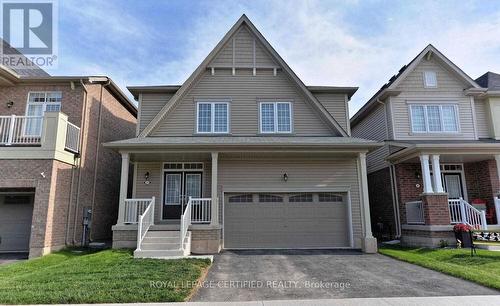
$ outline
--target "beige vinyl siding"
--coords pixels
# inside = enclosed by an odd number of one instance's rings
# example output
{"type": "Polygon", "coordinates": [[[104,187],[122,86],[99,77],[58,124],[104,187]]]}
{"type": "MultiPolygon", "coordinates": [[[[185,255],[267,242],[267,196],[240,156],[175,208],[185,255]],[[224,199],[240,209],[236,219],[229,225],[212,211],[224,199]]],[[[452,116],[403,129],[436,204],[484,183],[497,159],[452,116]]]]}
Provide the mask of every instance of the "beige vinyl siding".
{"type": "Polygon", "coordinates": [[[146,127],[161,109],[170,99],[174,94],[162,93],[161,94],[157,93],[142,93],[139,108],[140,108],[138,121],[139,127],[139,133],[146,127]]]}
{"type": "Polygon", "coordinates": [[[252,34],[249,33],[246,27],[242,27],[234,38],[235,50],[235,66],[249,66],[253,65],[253,46],[254,40],[252,34]]]}
{"type": "Polygon", "coordinates": [[[385,106],[382,104],[378,104],[363,120],[359,122],[356,126],[352,127],[352,136],[362,138],[380,141],[387,140],[387,128],[385,106]]]}
{"type": "MultiPolygon", "coordinates": [[[[137,173],[135,176],[134,187],[135,193],[132,197],[137,198],[150,198],[154,196],[156,198],[155,207],[155,222],[160,222],[161,218],[163,198],[163,162],[137,162],[137,173]],[[144,184],[144,176],[147,171],[150,175],[149,180],[151,184],[144,184]]],[[[190,160],[185,162],[204,162],[204,167],[202,179],[202,193],[203,197],[211,197],[211,161],[203,160],[190,160]]],[[[166,160],[164,162],[177,162],[180,160],[172,159],[166,160]]]]}
{"type": "MultiPolygon", "coordinates": [[[[362,138],[383,141],[387,139],[387,132],[386,109],[386,105],[382,104],[378,104],[362,121],[352,128],[352,136],[362,138]]],[[[381,169],[389,165],[385,160],[385,159],[389,154],[388,146],[384,146],[367,154],[367,172],[370,173],[381,169]]]]}
{"type": "Polygon", "coordinates": [[[482,100],[475,100],[474,104],[475,106],[476,123],[477,133],[479,138],[491,138],[492,136],[490,131],[490,127],[489,110],[486,101],[482,100]]]}
{"type": "Polygon", "coordinates": [[[385,101],[386,122],[387,130],[387,140],[393,140],[394,138],[393,122],[392,113],[392,107],[393,103],[390,96],[385,101]]]}
{"type": "Polygon", "coordinates": [[[230,134],[237,136],[250,136],[259,134],[259,122],[258,101],[267,100],[272,101],[278,99],[282,101],[291,101],[293,114],[293,134],[299,136],[336,136],[335,132],[321,119],[319,115],[303,97],[285,74],[280,70],[275,77],[272,70],[258,70],[257,76],[252,76],[252,69],[241,69],[236,71],[236,75],[232,75],[230,69],[217,69],[214,76],[207,70],[201,78],[187,94],[163,120],[157,128],[152,132],[151,136],[192,136],[196,129],[196,100],[230,100],[230,134]]]}
{"type": "Polygon", "coordinates": [[[234,65],[237,67],[253,67],[255,57],[255,67],[273,67],[277,65],[259,41],[251,34],[246,26],[242,26],[235,35],[234,37],[227,42],[216,57],[207,65],[210,67],[233,67],[233,56],[234,58],[234,65]],[[255,54],[254,51],[254,43],[255,45],[255,54]],[[234,54],[233,51],[233,45],[234,47],[234,54]]]}
{"type": "Polygon", "coordinates": [[[434,59],[428,60],[424,59],[397,87],[397,90],[401,90],[401,94],[391,98],[395,129],[395,139],[407,140],[412,139],[420,139],[424,140],[437,139],[475,139],[474,127],[470,99],[469,97],[464,95],[464,89],[471,86],[458,78],[450,71],[446,69],[434,59]],[[418,133],[412,134],[409,112],[409,103],[413,101],[440,103],[454,102],[458,104],[460,133],[418,133]],[[437,78],[437,88],[425,88],[423,81],[423,72],[426,70],[431,70],[436,72],[437,78]]]}
{"type": "Polygon", "coordinates": [[[225,193],[238,191],[259,192],[288,192],[328,190],[340,191],[350,190],[351,196],[352,216],[354,243],[356,248],[361,247],[360,242],[362,232],[357,163],[355,158],[320,158],[310,157],[306,158],[278,158],[246,159],[226,159],[222,158],[219,162],[219,188],[225,193]],[[289,176],[288,182],[284,182],[282,178],[285,172],[289,176]]]}
{"type": "Polygon", "coordinates": [[[349,130],[348,125],[349,124],[348,117],[348,109],[346,109],[347,104],[346,101],[346,94],[320,93],[312,93],[321,103],[340,125],[345,131],[349,130]]]}
{"type": "Polygon", "coordinates": [[[388,144],[383,146],[367,154],[367,174],[377,171],[386,167],[390,164],[384,160],[390,155],[388,144]]]}

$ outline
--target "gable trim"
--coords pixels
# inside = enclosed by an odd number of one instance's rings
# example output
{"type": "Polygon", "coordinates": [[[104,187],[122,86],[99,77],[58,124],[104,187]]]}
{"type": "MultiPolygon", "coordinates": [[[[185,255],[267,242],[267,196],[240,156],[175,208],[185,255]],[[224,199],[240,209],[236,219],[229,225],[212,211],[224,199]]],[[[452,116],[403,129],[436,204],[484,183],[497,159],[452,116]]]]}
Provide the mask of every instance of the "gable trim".
{"type": "Polygon", "coordinates": [[[387,89],[394,89],[418,66],[424,57],[430,58],[431,54],[436,56],[440,59],[459,76],[468,83],[474,88],[480,88],[480,86],[470,77],[456,65],[432,45],[430,43],[410,64],[390,85],[387,89]]]}
{"type": "Polygon", "coordinates": [[[397,86],[419,65],[423,58],[433,55],[437,56],[440,59],[454,72],[463,80],[472,86],[471,88],[478,89],[482,88],[468,75],[431,44],[430,44],[425,48],[408,64],[403,67],[398,74],[392,77],[387,84],[383,85],[381,89],[369,100],[358,111],[350,120],[351,128],[357,125],[364,117],[370,113],[372,109],[372,105],[393,95],[397,95],[401,92],[397,90],[397,86]]]}
{"type": "Polygon", "coordinates": [[[320,115],[333,131],[340,133],[343,137],[348,137],[348,134],[322,104],[318,101],[286,63],[272,47],[246,16],[242,16],[225,35],[222,39],[172,97],[147,126],[143,130],[138,137],[146,137],[158,127],[160,123],[188,91],[192,87],[196,80],[202,76],[208,65],[215,57],[223,47],[234,35],[237,32],[241,25],[246,24],[251,32],[262,43],[264,47],[278,64],[282,66],[284,71],[288,73],[292,80],[302,92],[306,99],[311,103],[313,107],[320,115]]]}

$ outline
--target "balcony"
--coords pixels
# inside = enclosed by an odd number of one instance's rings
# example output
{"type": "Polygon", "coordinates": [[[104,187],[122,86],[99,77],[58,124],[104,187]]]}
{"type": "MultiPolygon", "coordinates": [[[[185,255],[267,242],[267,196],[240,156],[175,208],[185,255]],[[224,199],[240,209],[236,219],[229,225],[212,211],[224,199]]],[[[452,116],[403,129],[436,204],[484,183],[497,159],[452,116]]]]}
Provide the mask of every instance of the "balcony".
{"type": "Polygon", "coordinates": [[[59,112],[46,112],[44,116],[18,116],[14,115],[6,116],[0,116],[0,159],[56,159],[65,162],[74,163],[75,154],[79,154],[80,150],[80,128],[69,122],[66,114],[59,112]]]}

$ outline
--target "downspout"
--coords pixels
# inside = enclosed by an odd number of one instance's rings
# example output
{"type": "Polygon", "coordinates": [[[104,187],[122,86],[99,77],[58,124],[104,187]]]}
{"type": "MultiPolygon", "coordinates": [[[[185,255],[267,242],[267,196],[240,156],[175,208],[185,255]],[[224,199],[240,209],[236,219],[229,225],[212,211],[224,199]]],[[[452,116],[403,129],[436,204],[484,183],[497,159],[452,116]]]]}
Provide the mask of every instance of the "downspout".
{"type": "MultiPolygon", "coordinates": [[[[101,86],[99,101],[100,105],[99,104],[98,123],[97,137],[96,146],[96,151],[94,169],[93,184],[92,197],[92,201],[91,208],[93,213],[95,212],[94,207],[95,209],[96,188],[97,180],[98,164],[99,160],[100,146],[101,133],[102,119],[103,97],[103,92],[106,87],[110,85],[111,81],[112,80],[108,79],[107,83],[101,86]]],[[[89,240],[92,240],[92,226],[89,235],[89,240]]]]}
{"type": "Polygon", "coordinates": [[[78,183],[77,187],[76,200],[74,216],[73,233],[73,244],[76,244],[76,233],[77,221],[80,193],[82,173],[81,169],[82,157],[84,154],[84,148],[83,144],[84,140],[84,136],[86,129],[86,114],[88,98],[88,92],[82,79],[80,79],[80,83],[84,91],[84,98],[82,110],[81,128],[80,147],[80,156],[78,166],[78,183]]]}

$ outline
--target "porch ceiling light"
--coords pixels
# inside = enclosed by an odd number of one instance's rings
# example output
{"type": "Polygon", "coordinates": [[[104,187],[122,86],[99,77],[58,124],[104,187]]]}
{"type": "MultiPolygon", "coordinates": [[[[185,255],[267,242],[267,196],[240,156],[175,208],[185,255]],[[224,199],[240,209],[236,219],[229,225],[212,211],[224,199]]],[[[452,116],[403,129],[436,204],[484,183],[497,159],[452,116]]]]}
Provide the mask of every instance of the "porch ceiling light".
{"type": "Polygon", "coordinates": [[[283,175],[283,179],[286,183],[288,181],[288,177],[287,173],[284,173],[283,175]]]}

